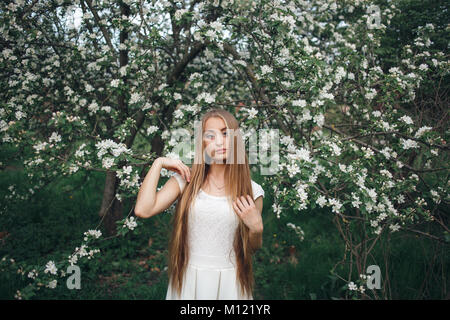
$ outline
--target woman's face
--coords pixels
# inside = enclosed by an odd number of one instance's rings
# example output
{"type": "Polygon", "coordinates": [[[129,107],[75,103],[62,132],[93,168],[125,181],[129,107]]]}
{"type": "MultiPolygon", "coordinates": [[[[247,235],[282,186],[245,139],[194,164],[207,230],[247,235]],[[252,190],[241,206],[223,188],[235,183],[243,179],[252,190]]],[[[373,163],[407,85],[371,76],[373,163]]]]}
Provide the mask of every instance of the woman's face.
{"type": "Polygon", "coordinates": [[[222,118],[218,117],[211,117],[206,121],[203,136],[203,140],[205,144],[205,151],[212,160],[217,163],[225,163],[225,161],[229,152],[229,132],[227,132],[227,128],[225,123],[222,118]]]}

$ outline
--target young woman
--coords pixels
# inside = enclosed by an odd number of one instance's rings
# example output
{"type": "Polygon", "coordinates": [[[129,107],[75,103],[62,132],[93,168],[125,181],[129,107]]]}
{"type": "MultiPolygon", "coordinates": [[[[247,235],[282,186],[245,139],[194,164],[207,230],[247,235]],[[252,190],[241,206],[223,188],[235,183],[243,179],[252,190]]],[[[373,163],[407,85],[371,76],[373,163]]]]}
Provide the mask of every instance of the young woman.
{"type": "Polygon", "coordinates": [[[137,198],[135,213],[138,217],[147,218],[166,210],[174,201],[178,200],[173,218],[173,229],[169,246],[169,285],[165,299],[253,299],[252,253],[262,246],[262,235],[263,229],[262,214],[264,191],[261,186],[251,179],[248,161],[238,122],[232,114],[222,109],[213,109],[204,114],[196,129],[194,162],[192,169],[185,165],[182,161],[163,157],[156,159],[144,180],[137,198]],[[161,168],[176,172],[157,193],[156,190],[161,168]]]}

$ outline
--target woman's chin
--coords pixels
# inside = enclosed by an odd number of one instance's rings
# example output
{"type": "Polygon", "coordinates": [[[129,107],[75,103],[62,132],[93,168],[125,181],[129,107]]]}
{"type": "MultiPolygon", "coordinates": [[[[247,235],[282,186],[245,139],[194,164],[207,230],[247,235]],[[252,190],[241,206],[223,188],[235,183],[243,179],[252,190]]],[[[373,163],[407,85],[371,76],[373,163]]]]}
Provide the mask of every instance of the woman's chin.
{"type": "Polygon", "coordinates": [[[217,155],[213,158],[212,158],[215,163],[225,163],[226,161],[226,157],[225,155],[221,156],[222,155],[217,155]]]}

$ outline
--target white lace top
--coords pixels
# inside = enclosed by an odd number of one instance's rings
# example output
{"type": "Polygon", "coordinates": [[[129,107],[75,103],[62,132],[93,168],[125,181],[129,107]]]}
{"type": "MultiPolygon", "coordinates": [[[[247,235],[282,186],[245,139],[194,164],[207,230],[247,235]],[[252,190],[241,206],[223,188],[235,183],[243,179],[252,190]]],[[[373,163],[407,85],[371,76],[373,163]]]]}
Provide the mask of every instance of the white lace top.
{"type": "MultiPolygon", "coordinates": [[[[234,253],[233,246],[234,235],[239,222],[239,218],[229,204],[226,196],[216,196],[208,194],[201,189],[193,205],[193,209],[189,216],[188,235],[190,254],[194,255],[211,256],[227,256],[234,253]]],[[[252,180],[251,181],[253,192],[253,199],[255,200],[260,196],[264,196],[264,190],[259,184],[252,180]]],[[[175,173],[174,176],[179,184],[181,190],[183,191],[186,184],[186,182],[180,174],[175,173]]]]}

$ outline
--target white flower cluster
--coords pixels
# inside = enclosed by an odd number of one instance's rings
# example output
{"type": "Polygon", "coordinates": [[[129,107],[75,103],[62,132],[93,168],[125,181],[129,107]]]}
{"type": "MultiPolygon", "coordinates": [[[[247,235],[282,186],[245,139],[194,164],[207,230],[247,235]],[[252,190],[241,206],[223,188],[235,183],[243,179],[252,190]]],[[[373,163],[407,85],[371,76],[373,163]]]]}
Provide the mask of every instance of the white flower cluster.
{"type": "Polygon", "coordinates": [[[125,166],[120,170],[116,171],[116,175],[120,180],[120,186],[124,186],[128,189],[132,189],[136,187],[139,187],[139,175],[136,171],[134,175],[131,179],[132,170],[132,166],[125,166]]]}
{"type": "Polygon", "coordinates": [[[273,69],[273,68],[267,65],[263,65],[262,67],[261,65],[261,74],[264,75],[271,73],[272,73],[273,69]]]}
{"type": "Polygon", "coordinates": [[[129,104],[135,104],[140,102],[141,100],[142,102],[143,97],[137,92],[133,92],[130,97],[129,104]]]}
{"type": "MultiPolygon", "coordinates": [[[[374,219],[370,221],[371,227],[375,229],[372,231],[376,234],[380,234],[382,230],[380,223],[386,220],[386,218],[391,217],[395,218],[400,216],[399,215],[398,211],[390,200],[386,195],[381,195],[381,200],[377,204],[375,200],[372,202],[367,202],[365,208],[369,213],[373,212],[377,212],[378,216],[374,219]]],[[[389,229],[393,232],[397,231],[401,228],[397,223],[393,223],[389,225],[389,229]]]]}
{"type": "Polygon", "coordinates": [[[301,228],[300,226],[297,226],[290,222],[286,224],[288,228],[289,228],[295,231],[295,232],[299,237],[301,242],[302,241],[304,240],[304,232],[301,228]]]}
{"type": "Polygon", "coordinates": [[[189,11],[186,9],[178,9],[175,13],[175,20],[178,20],[176,21],[180,20],[185,13],[189,11]]]}
{"type": "Polygon", "coordinates": [[[204,34],[212,41],[220,39],[219,38],[223,33],[223,28],[224,30],[222,23],[216,20],[217,21],[210,22],[208,31],[204,34]]]}
{"type": "Polygon", "coordinates": [[[441,198],[440,194],[436,191],[432,189],[431,191],[430,189],[430,193],[433,200],[436,204],[439,204],[441,202],[441,198]]]}
{"type": "Polygon", "coordinates": [[[52,289],[56,288],[57,284],[57,280],[55,279],[51,281],[46,285],[49,289],[50,288],[52,289]]]}
{"type": "Polygon", "coordinates": [[[40,142],[32,146],[36,150],[35,153],[39,153],[39,151],[45,150],[45,149],[48,144],[47,142],[40,142]]]}
{"type": "Polygon", "coordinates": [[[344,68],[341,66],[339,66],[336,70],[335,78],[335,82],[336,84],[340,83],[342,79],[346,76],[346,72],[344,68]]]}
{"type": "Polygon", "coordinates": [[[306,107],[307,103],[306,100],[300,99],[296,99],[298,100],[293,100],[292,102],[292,106],[297,106],[301,108],[302,108],[306,107]]]}
{"type": "Polygon", "coordinates": [[[174,111],[174,118],[177,119],[182,119],[184,116],[184,114],[182,110],[180,109],[178,109],[174,111]]]}
{"type": "Polygon", "coordinates": [[[147,135],[151,135],[152,134],[158,130],[158,128],[159,127],[155,126],[151,125],[153,126],[148,127],[146,133],[147,135]]]}
{"type": "Polygon", "coordinates": [[[396,224],[393,224],[389,225],[389,228],[391,231],[392,232],[398,231],[400,228],[400,224],[399,226],[396,222],[396,224]]]}
{"type": "Polygon", "coordinates": [[[331,210],[335,213],[341,213],[342,203],[338,200],[340,199],[331,198],[327,200],[327,199],[325,196],[321,195],[316,199],[316,203],[322,208],[327,205],[332,207],[331,210]]]}
{"type": "MultiPolygon", "coordinates": [[[[123,153],[132,154],[132,150],[127,148],[126,148],[125,144],[121,143],[117,143],[110,139],[108,139],[97,142],[95,146],[98,150],[97,154],[98,158],[98,159],[102,159],[104,155],[108,153],[108,151],[111,152],[114,157],[118,157],[123,153]]],[[[110,159],[107,164],[111,164],[111,160],[110,159]]]]}
{"type": "Polygon", "coordinates": [[[362,203],[360,200],[360,198],[353,192],[351,193],[353,201],[352,202],[353,207],[358,208],[359,208],[362,203]]]}
{"type": "Polygon", "coordinates": [[[113,79],[111,82],[111,87],[116,88],[118,88],[120,84],[120,80],[118,79],[113,79]]]}
{"type": "Polygon", "coordinates": [[[131,230],[134,230],[135,227],[137,227],[137,223],[135,219],[135,217],[131,217],[126,219],[123,225],[124,229],[126,227],[131,230]]]}
{"type": "Polygon", "coordinates": [[[337,213],[341,213],[340,210],[342,206],[342,203],[338,200],[340,199],[330,198],[332,199],[328,199],[328,203],[331,207],[332,205],[332,212],[337,213]]]}
{"type": "Polygon", "coordinates": [[[251,108],[242,108],[242,111],[244,111],[248,113],[248,119],[254,119],[258,113],[258,110],[253,107],[251,108]]]}
{"type": "Polygon", "coordinates": [[[365,289],[363,285],[360,285],[358,289],[358,286],[352,281],[351,280],[348,284],[348,289],[352,291],[361,291],[359,292],[364,293],[365,291],[365,289]]]}
{"type": "Polygon", "coordinates": [[[413,123],[413,119],[412,121],[411,117],[405,115],[403,116],[398,120],[400,120],[409,125],[412,125],[413,123]]]}
{"type": "Polygon", "coordinates": [[[419,148],[419,144],[415,141],[410,139],[406,139],[400,138],[400,141],[402,145],[402,148],[406,150],[408,149],[415,148],[419,148]]]}
{"type": "Polygon", "coordinates": [[[55,264],[54,261],[48,261],[46,265],[46,267],[44,271],[44,273],[50,273],[56,275],[58,269],[57,269],[55,264]]]}
{"type": "Polygon", "coordinates": [[[203,100],[204,101],[207,103],[214,103],[216,98],[216,94],[210,94],[206,92],[201,92],[196,98],[197,101],[200,102],[203,100]]]}
{"type": "Polygon", "coordinates": [[[332,141],[328,141],[326,140],[322,142],[324,143],[322,144],[328,145],[331,149],[332,154],[335,156],[340,156],[341,154],[342,149],[336,143],[332,141]]]}
{"type": "Polygon", "coordinates": [[[286,164],[286,168],[288,172],[289,177],[291,178],[298,174],[300,171],[300,170],[299,166],[298,166],[296,161],[292,161],[288,164],[286,164]]]}
{"type": "Polygon", "coordinates": [[[86,143],[82,143],[84,144],[80,145],[75,153],[75,157],[80,158],[84,157],[86,155],[90,154],[90,151],[88,150],[83,149],[86,147],[86,143]]]}
{"type": "Polygon", "coordinates": [[[375,97],[377,93],[376,89],[372,88],[368,89],[365,95],[365,98],[369,100],[371,100],[375,97]]]}
{"type": "Polygon", "coordinates": [[[102,167],[106,169],[107,169],[111,168],[114,164],[114,158],[110,157],[106,157],[102,159],[102,167]]]}
{"type": "Polygon", "coordinates": [[[84,232],[84,241],[87,241],[89,237],[93,237],[94,239],[98,239],[102,234],[100,230],[89,230],[86,232],[84,232]]]}
{"type": "Polygon", "coordinates": [[[424,126],[419,129],[418,130],[415,135],[415,138],[420,138],[423,134],[424,133],[429,131],[433,129],[432,128],[427,126],[424,126]]]}
{"type": "Polygon", "coordinates": [[[352,281],[348,283],[348,289],[353,291],[356,290],[357,290],[357,288],[356,284],[352,281]]]}
{"type": "Polygon", "coordinates": [[[308,185],[300,183],[297,183],[297,189],[296,187],[297,195],[297,196],[299,200],[300,201],[298,210],[302,210],[306,209],[308,205],[306,201],[307,201],[308,197],[307,188],[308,190],[308,185]]]}
{"type": "Polygon", "coordinates": [[[296,160],[308,162],[311,162],[310,153],[310,151],[302,147],[302,148],[294,150],[294,153],[288,153],[286,157],[287,159],[292,160],[296,160]]]}
{"type": "Polygon", "coordinates": [[[28,278],[34,279],[38,276],[38,272],[34,269],[30,271],[27,276],[28,276],[28,278]]]}
{"type": "Polygon", "coordinates": [[[68,256],[68,261],[70,264],[72,266],[77,263],[79,258],[81,258],[85,256],[90,260],[96,252],[97,253],[101,251],[98,249],[92,249],[88,251],[90,252],[87,251],[88,247],[86,244],[82,244],[80,248],[78,247],[75,248],[75,252],[71,255],[68,256]]]}
{"type": "Polygon", "coordinates": [[[380,151],[381,155],[382,153],[386,159],[396,158],[398,154],[389,147],[385,147],[380,151]]]}
{"type": "Polygon", "coordinates": [[[92,102],[88,105],[89,114],[92,115],[98,112],[99,109],[100,111],[100,107],[97,102],[94,101],[92,102]]]}
{"type": "Polygon", "coordinates": [[[316,203],[322,208],[327,204],[327,200],[325,196],[322,195],[320,196],[316,199],[316,203]]]}
{"type": "Polygon", "coordinates": [[[15,296],[14,294],[14,298],[18,300],[22,300],[22,296],[20,291],[18,290],[17,289],[15,296]]]}
{"type": "Polygon", "coordinates": [[[49,141],[50,143],[55,142],[60,142],[61,140],[61,135],[57,134],[59,133],[53,132],[51,136],[49,137],[49,141]]]}
{"type": "Polygon", "coordinates": [[[280,218],[280,215],[283,208],[281,205],[274,203],[273,202],[272,207],[278,219],[280,218]]]}

